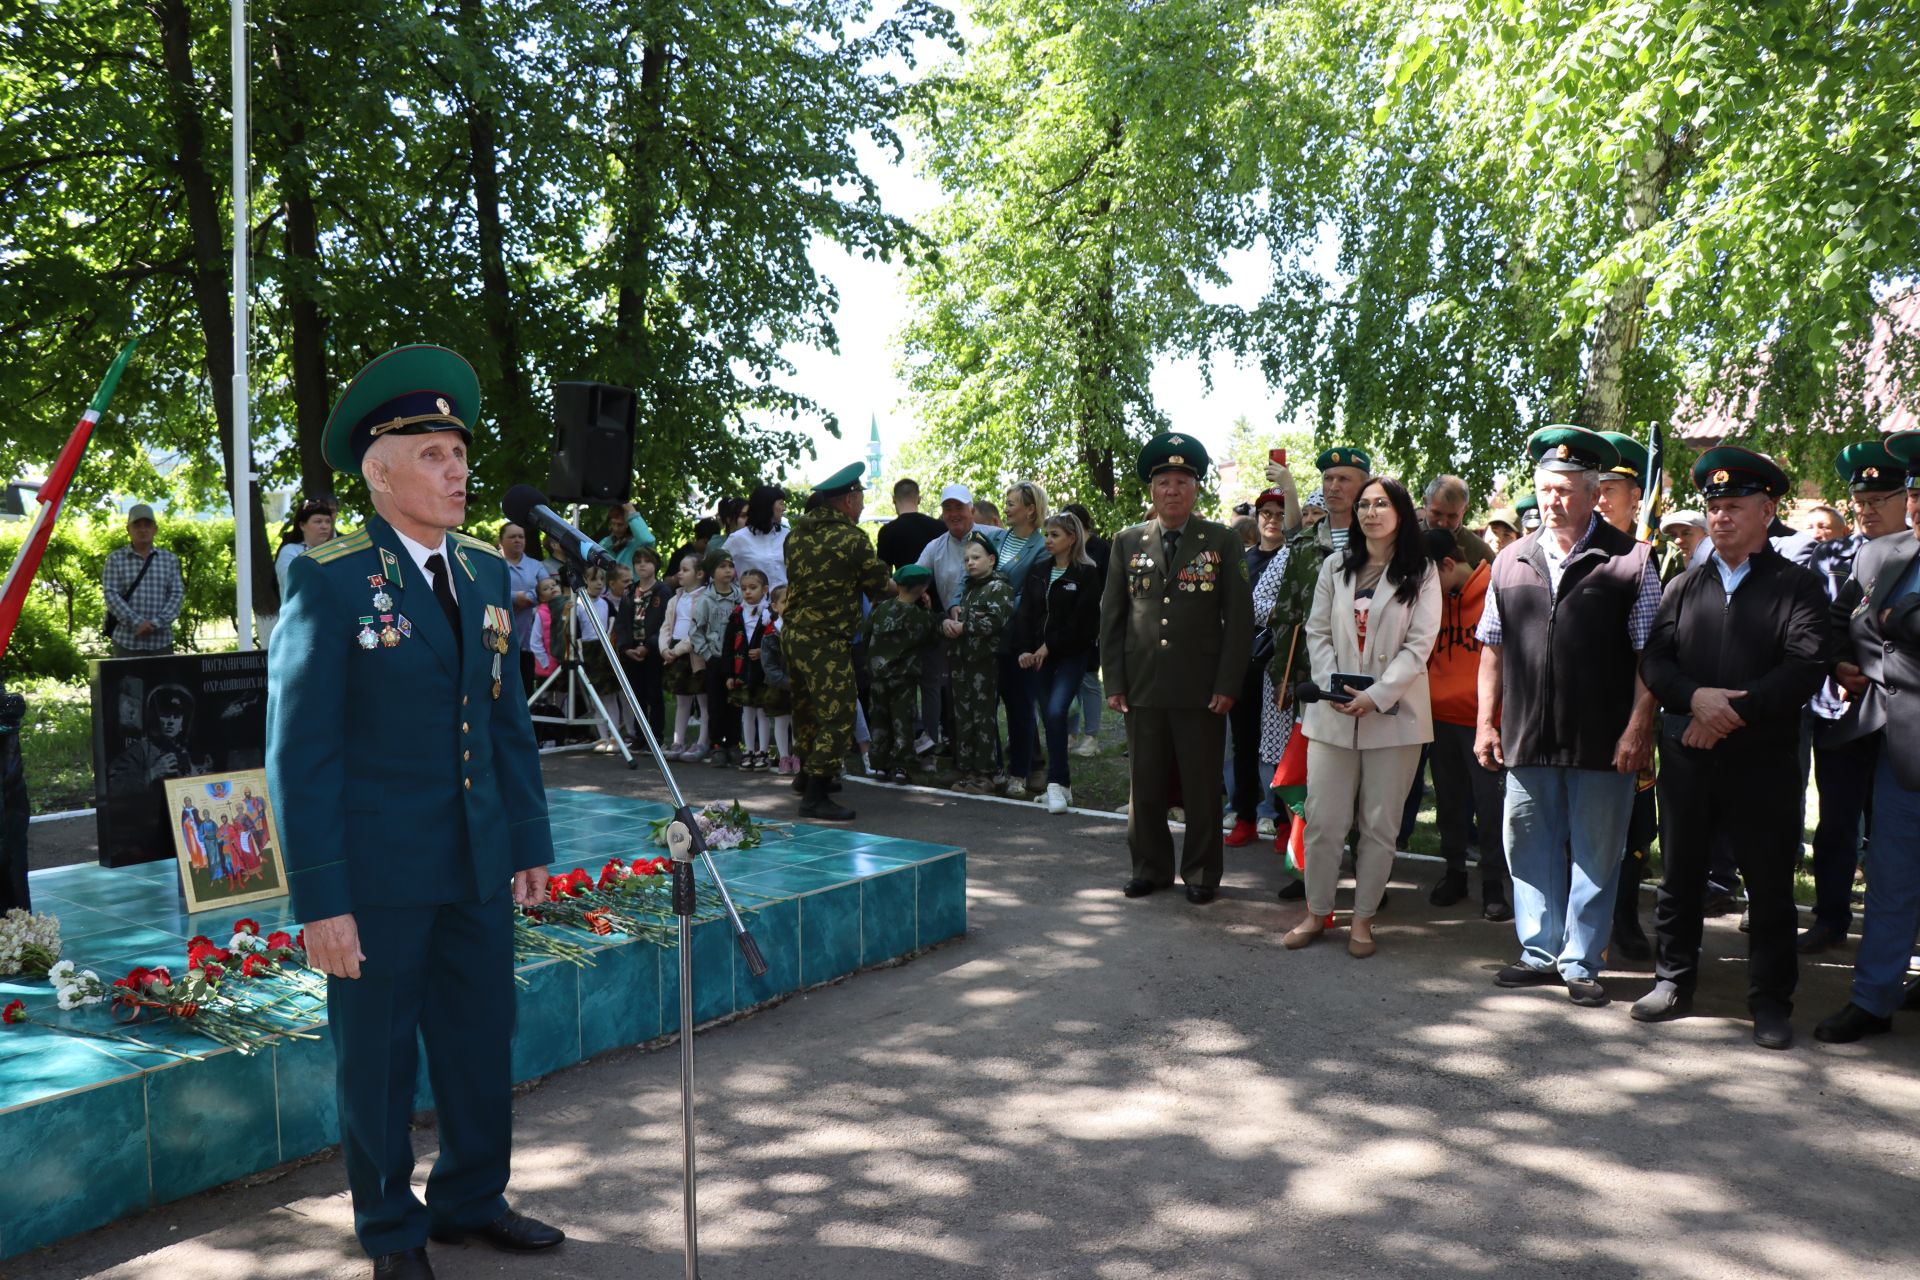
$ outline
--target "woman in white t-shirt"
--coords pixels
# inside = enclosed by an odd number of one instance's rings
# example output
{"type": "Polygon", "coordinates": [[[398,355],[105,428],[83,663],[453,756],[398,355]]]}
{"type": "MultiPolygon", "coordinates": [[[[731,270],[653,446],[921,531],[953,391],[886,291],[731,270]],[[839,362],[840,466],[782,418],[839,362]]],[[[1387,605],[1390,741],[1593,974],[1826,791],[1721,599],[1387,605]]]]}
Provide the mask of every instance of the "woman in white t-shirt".
{"type": "Polygon", "coordinates": [[[789,530],[783,519],[786,507],[786,496],[783,489],[775,485],[760,485],[754,490],[748,500],[745,525],[725,538],[725,549],[732,558],[738,574],[742,575],[755,568],[766,574],[769,590],[787,583],[784,546],[789,530]]]}

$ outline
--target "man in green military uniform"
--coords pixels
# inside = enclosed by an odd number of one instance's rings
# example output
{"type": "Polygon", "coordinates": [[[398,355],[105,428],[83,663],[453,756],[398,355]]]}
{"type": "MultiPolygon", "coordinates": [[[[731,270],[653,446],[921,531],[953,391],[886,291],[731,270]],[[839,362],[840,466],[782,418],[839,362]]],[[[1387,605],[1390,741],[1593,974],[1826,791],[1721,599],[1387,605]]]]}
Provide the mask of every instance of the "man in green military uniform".
{"type": "Polygon", "coordinates": [[[322,438],[328,464],[364,476],[376,513],[361,530],[294,560],[270,657],[267,766],[296,917],[303,922],[310,962],[329,975],[329,1023],[336,1051],[339,1124],[357,1234],[380,1280],[432,1280],[425,1242],[477,1239],[514,1252],[555,1246],[563,1233],[509,1209],[504,1196],[510,1168],[514,905],[544,901],[552,841],[532,728],[511,646],[512,596],[506,564],[493,546],[454,531],[466,519],[467,452],[480,405],[477,377],[464,359],[440,346],[406,346],[379,358],[361,372],[335,405],[322,438]],[[409,1130],[419,1037],[424,1042],[441,1143],[423,1206],[410,1187],[414,1159],[409,1130]]]}
{"type": "MultiPolygon", "coordinates": [[[[1274,651],[1267,670],[1276,695],[1284,703],[1294,702],[1294,685],[1306,676],[1304,625],[1312,604],[1317,579],[1325,557],[1344,547],[1351,526],[1353,500],[1373,470],[1369,453],[1342,443],[1322,451],[1315,461],[1322,474],[1329,514],[1327,519],[1295,530],[1288,537],[1287,560],[1272,611],[1264,623],[1274,640],[1274,651]]],[[[1305,898],[1305,879],[1290,877],[1277,893],[1281,900],[1297,900],[1305,898]]],[[[1270,484],[1281,469],[1274,463],[1267,468],[1270,484]]],[[[1300,708],[1294,706],[1296,733],[1300,708]]]]}
{"type": "Polygon", "coordinates": [[[1131,777],[1128,840],[1133,872],[1123,891],[1133,898],[1173,884],[1173,848],[1168,822],[1171,771],[1178,768],[1187,822],[1180,870],[1190,903],[1213,902],[1223,873],[1222,780],[1226,716],[1244,681],[1252,640],[1251,597],[1240,540],[1231,529],[1191,514],[1210,459],[1199,441],[1177,433],[1157,436],[1141,450],[1137,472],[1150,486],[1156,516],[1115,536],[1102,608],[1101,658],[1109,705],[1125,716],[1131,777]]]}
{"type": "Polygon", "coordinates": [[[783,651],[790,673],[796,746],[802,764],[795,788],[801,792],[800,817],[849,822],[856,813],[831,799],[845,756],[852,749],[857,688],[850,647],[861,618],[861,594],[876,602],[885,593],[889,576],[870,539],[857,525],[864,508],[863,463],[855,463],[831,475],[811,492],[805,513],[794,523],[784,550],[789,571],[787,607],[783,623],[783,651]]]}
{"type": "Polygon", "coordinates": [[[932,575],[930,568],[917,564],[906,564],[891,575],[896,589],[894,598],[876,605],[859,626],[859,635],[866,646],[870,688],[868,720],[872,736],[869,757],[876,775],[897,783],[909,783],[915,762],[914,733],[923,649],[936,637],[939,620],[923,603],[932,575]]]}

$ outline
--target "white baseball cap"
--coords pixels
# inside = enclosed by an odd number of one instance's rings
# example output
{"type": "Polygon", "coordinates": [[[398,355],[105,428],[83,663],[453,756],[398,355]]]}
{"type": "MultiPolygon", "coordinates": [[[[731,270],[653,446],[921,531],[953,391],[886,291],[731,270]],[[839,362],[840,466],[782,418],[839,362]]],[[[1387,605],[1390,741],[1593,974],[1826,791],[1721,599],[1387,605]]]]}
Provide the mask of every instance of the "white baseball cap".
{"type": "Polygon", "coordinates": [[[973,505],[974,499],[969,489],[962,484],[954,483],[946,486],[941,490],[940,499],[942,504],[949,501],[957,501],[969,506],[973,505]]]}
{"type": "Polygon", "coordinates": [[[1660,525],[1661,529],[1676,527],[1693,527],[1704,531],[1708,527],[1703,513],[1691,510],[1682,509],[1673,511],[1663,518],[1660,525]]]}

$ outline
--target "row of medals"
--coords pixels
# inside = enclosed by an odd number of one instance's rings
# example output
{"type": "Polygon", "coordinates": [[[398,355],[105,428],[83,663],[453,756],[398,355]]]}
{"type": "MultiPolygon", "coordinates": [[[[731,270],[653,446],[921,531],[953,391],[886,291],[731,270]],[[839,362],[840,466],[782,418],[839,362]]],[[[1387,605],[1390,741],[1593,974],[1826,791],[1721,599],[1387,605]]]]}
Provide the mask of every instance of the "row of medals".
{"type": "MultiPolygon", "coordinates": [[[[1183,570],[1181,580],[1176,583],[1178,590],[1189,592],[1197,591],[1210,592],[1215,589],[1212,578],[1197,581],[1187,580],[1184,575],[1191,570],[1183,570]]],[[[1142,552],[1134,556],[1130,562],[1130,568],[1136,573],[1141,573],[1154,567],[1155,561],[1146,553],[1142,552]]]]}
{"type": "Polygon", "coordinates": [[[375,574],[368,577],[369,586],[375,591],[371,603],[381,627],[377,633],[373,627],[374,618],[361,618],[362,625],[357,637],[358,645],[365,650],[371,650],[377,647],[393,647],[412,634],[412,623],[402,614],[389,613],[395,602],[385,590],[386,581],[383,575],[375,574]]]}

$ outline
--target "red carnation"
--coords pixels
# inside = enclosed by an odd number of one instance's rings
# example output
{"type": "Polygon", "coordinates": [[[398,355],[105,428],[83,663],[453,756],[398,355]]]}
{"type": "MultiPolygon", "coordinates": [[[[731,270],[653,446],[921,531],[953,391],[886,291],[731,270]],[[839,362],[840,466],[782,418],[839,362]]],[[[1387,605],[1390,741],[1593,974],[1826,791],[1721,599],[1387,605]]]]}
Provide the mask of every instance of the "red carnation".
{"type": "Polygon", "coordinates": [[[563,876],[549,880],[549,901],[557,902],[564,894],[567,882],[563,876]]]}
{"type": "Polygon", "coordinates": [[[260,927],[257,921],[250,918],[242,918],[234,922],[234,933],[245,932],[258,937],[260,931],[260,927]]]}
{"type": "Polygon", "coordinates": [[[209,984],[216,983],[224,977],[225,969],[218,963],[205,963],[201,970],[203,977],[209,984]]]}
{"type": "Polygon", "coordinates": [[[5,1006],[4,1010],[0,1012],[0,1022],[10,1025],[27,1021],[23,1000],[15,999],[5,1006]]]}
{"type": "Polygon", "coordinates": [[[188,940],[189,955],[195,947],[202,946],[212,946],[211,940],[204,935],[196,935],[188,940]]]}
{"type": "Polygon", "coordinates": [[[294,943],[292,938],[283,931],[275,931],[268,936],[266,945],[270,949],[292,949],[294,943]]]}
{"type": "Polygon", "coordinates": [[[271,963],[263,954],[248,954],[242,961],[241,972],[243,977],[252,978],[271,968],[271,963]]]}
{"type": "Polygon", "coordinates": [[[199,938],[189,944],[188,952],[189,970],[199,969],[216,949],[211,942],[203,938],[199,938]]]}
{"type": "Polygon", "coordinates": [[[146,972],[146,985],[150,987],[166,987],[172,984],[170,972],[164,967],[157,967],[146,972]]]}
{"type": "Polygon", "coordinates": [[[135,967],[122,978],[117,980],[113,985],[125,987],[136,991],[144,989],[149,979],[149,970],[142,967],[135,967]]]}
{"type": "Polygon", "coordinates": [[[304,927],[296,933],[293,945],[298,950],[304,952],[306,948],[304,937],[304,927]]]}

